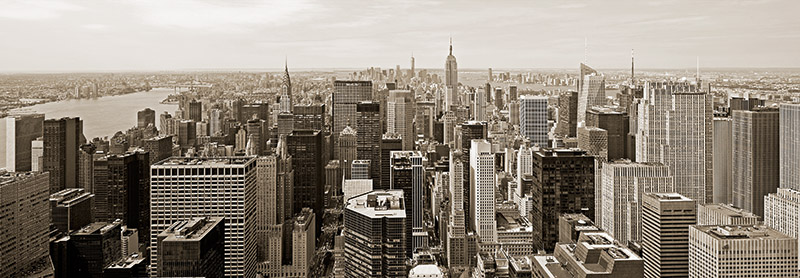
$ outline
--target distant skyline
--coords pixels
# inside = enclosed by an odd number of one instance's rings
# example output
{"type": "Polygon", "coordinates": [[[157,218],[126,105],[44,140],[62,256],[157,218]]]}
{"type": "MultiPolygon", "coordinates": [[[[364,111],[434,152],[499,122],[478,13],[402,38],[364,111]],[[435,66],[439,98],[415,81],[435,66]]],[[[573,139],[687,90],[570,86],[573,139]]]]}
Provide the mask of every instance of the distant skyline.
{"type": "Polygon", "coordinates": [[[0,0],[0,72],[131,71],[178,70],[279,69],[287,56],[290,69],[364,68],[372,66],[384,68],[409,68],[412,52],[418,68],[443,68],[450,36],[460,69],[479,69],[576,68],[584,59],[584,42],[588,41],[588,64],[599,69],[622,69],[630,67],[630,51],[635,48],[637,69],[691,69],[699,56],[701,68],[800,68],[800,16],[800,0],[764,0],[696,1],[687,0],[617,1],[401,1],[392,2],[372,1],[277,0],[271,1],[149,0],[74,0],[0,0]]]}

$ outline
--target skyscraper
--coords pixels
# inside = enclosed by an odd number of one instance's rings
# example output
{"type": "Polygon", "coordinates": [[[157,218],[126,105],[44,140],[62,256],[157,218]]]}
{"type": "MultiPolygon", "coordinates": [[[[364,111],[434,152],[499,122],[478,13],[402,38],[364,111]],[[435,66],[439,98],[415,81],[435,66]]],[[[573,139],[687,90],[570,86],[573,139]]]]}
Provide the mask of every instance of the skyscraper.
{"type": "Polygon", "coordinates": [[[407,247],[405,198],[402,190],[376,190],[349,199],[344,211],[344,228],[343,233],[344,239],[345,277],[351,278],[374,277],[406,277],[407,273],[405,264],[407,247]]]}
{"type": "Polygon", "coordinates": [[[597,127],[603,129],[607,132],[608,142],[608,154],[607,159],[610,161],[619,159],[628,158],[626,152],[627,139],[629,131],[629,118],[626,112],[621,111],[617,108],[602,107],[597,106],[587,109],[585,126],[590,127],[597,127]]]}
{"type": "Polygon", "coordinates": [[[392,166],[391,159],[391,152],[396,151],[402,151],[402,141],[400,137],[394,134],[387,133],[383,135],[381,140],[380,155],[380,177],[381,181],[379,187],[374,186],[374,188],[385,189],[391,189],[391,170],[392,166]]]}
{"type": "Polygon", "coordinates": [[[696,224],[696,202],[677,193],[647,193],[643,195],[642,223],[642,256],[644,260],[645,278],[672,277],[687,277],[689,273],[689,227],[696,224]]]}
{"type": "Polygon", "coordinates": [[[0,119],[0,151],[0,168],[4,168],[10,172],[18,172],[31,171],[33,163],[39,162],[32,160],[32,149],[31,142],[42,136],[44,118],[44,114],[22,114],[18,115],[11,115],[5,118],[0,119]]]}
{"type": "Polygon", "coordinates": [[[79,146],[85,142],[85,138],[83,135],[83,123],[80,118],[74,118],[49,119],[44,121],[43,128],[44,147],[43,156],[43,167],[42,171],[50,172],[50,188],[51,194],[67,188],[76,188],[78,185],[79,165],[78,154],[79,146]]]}
{"type": "Polygon", "coordinates": [[[449,219],[447,239],[447,260],[451,268],[459,267],[464,268],[469,266],[469,258],[467,252],[466,229],[466,218],[464,206],[465,201],[464,194],[464,183],[463,179],[464,173],[464,161],[469,157],[456,150],[451,150],[449,162],[449,180],[450,206],[451,210],[449,215],[449,219]]]}
{"type": "Polygon", "coordinates": [[[373,164],[370,168],[369,178],[373,179],[373,184],[377,187],[380,182],[380,174],[381,168],[379,167],[381,159],[381,149],[382,129],[380,117],[380,103],[371,102],[361,102],[356,105],[357,115],[356,123],[357,141],[357,149],[356,153],[359,160],[368,160],[373,164]]]}
{"type": "Polygon", "coordinates": [[[182,154],[195,147],[197,142],[196,139],[197,138],[196,125],[194,121],[188,120],[183,120],[178,122],[177,131],[178,141],[178,145],[180,146],[182,154]]]}
{"type": "Polygon", "coordinates": [[[713,225],[709,226],[691,226],[689,232],[689,277],[705,278],[722,277],[793,278],[798,276],[800,272],[797,266],[798,249],[797,238],[793,238],[763,225],[733,226],[724,226],[713,225]]]}
{"type": "MultiPolygon", "coordinates": [[[[451,89],[456,93],[458,89],[458,71],[456,58],[452,52],[453,48],[452,47],[452,38],[450,42],[449,54],[446,59],[445,66],[445,88],[451,89]]],[[[449,112],[449,107],[447,109],[449,112]]]]}
{"type": "Polygon", "coordinates": [[[104,277],[103,270],[107,267],[118,261],[122,257],[121,230],[121,221],[113,222],[94,222],[70,234],[68,241],[68,252],[69,272],[65,277],[88,277],[97,278],[104,277]]]}
{"type": "Polygon", "coordinates": [[[732,152],[732,121],[730,117],[715,117],[713,121],[713,152],[712,156],[713,162],[713,203],[732,203],[733,163],[732,152]]]}
{"type": "Polygon", "coordinates": [[[218,216],[237,220],[226,222],[224,235],[225,253],[225,277],[255,277],[256,254],[255,229],[257,220],[252,218],[256,212],[257,191],[256,176],[256,159],[252,157],[209,157],[203,158],[174,157],[151,166],[151,235],[150,239],[151,255],[151,266],[154,271],[158,269],[159,260],[158,235],[165,230],[176,221],[205,216],[213,217],[218,216]]]}
{"type": "Polygon", "coordinates": [[[558,119],[557,126],[555,130],[555,134],[562,137],[576,137],[577,115],[578,95],[578,91],[569,91],[559,95],[558,112],[558,119]]]}
{"type": "Polygon", "coordinates": [[[537,145],[541,147],[545,147],[548,146],[548,134],[549,128],[547,122],[547,97],[524,95],[519,98],[520,103],[519,107],[520,111],[519,115],[520,119],[520,133],[531,141],[531,145],[537,145]]]}
{"type": "Polygon", "coordinates": [[[738,226],[745,225],[755,225],[759,223],[759,217],[748,211],[725,204],[698,204],[697,213],[697,225],[734,225],[738,226]]]}
{"type": "Polygon", "coordinates": [[[489,94],[480,90],[476,90],[471,104],[472,112],[472,120],[479,121],[486,121],[486,110],[487,102],[485,96],[489,94]]]}
{"type": "Polygon", "coordinates": [[[285,113],[292,114],[294,106],[292,96],[292,86],[290,76],[288,70],[288,61],[285,65],[285,69],[282,81],[281,89],[280,104],[280,112],[285,113]]]}
{"type": "Polygon", "coordinates": [[[416,138],[414,128],[413,130],[414,112],[413,93],[409,90],[391,90],[389,93],[389,97],[387,100],[387,132],[401,135],[403,150],[413,150],[414,142],[416,138]]]}
{"type": "Polygon", "coordinates": [[[600,226],[607,231],[617,240],[623,244],[627,245],[629,241],[637,242],[641,241],[641,228],[642,224],[641,217],[642,197],[644,193],[674,192],[673,179],[669,172],[669,168],[661,164],[652,164],[634,163],[629,161],[605,162],[602,171],[602,180],[600,194],[597,198],[602,207],[601,211],[595,215],[601,215],[600,226]]]}
{"type": "Polygon", "coordinates": [[[224,273],[224,223],[223,217],[198,217],[174,222],[166,229],[158,235],[157,240],[158,248],[161,252],[160,262],[157,272],[158,277],[222,277],[224,273]]]}
{"type": "Polygon", "coordinates": [[[580,75],[578,103],[577,118],[577,122],[581,123],[585,121],[586,111],[594,106],[600,106],[606,104],[605,89],[605,78],[596,71],[584,64],[580,64],[580,69],[581,75],[580,75]]]}
{"type": "Polygon", "coordinates": [[[165,159],[172,156],[173,144],[172,138],[171,134],[166,136],[159,136],[147,139],[142,140],[142,149],[149,154],[149,164],[151,165],[157,162],[165,159]]]}
{"type": "Polygon", "coordinates": [[[693,200],[703,203],[711,202],[713,198],[712,167],[712,126],[713,122],[712,105],[712,96],[700,91],[696,85],[684,82],[651,82],[645,84],[645,95],[638,105],[637,111],[638,123],[636,137],[637,144],[636,151],[636,162],[658,162],[669,166],[675,182],[677,192],[693,200]]]}
{"type": "MultiPolygon", "coordinates": [[[[331,133],[333,136],[333,144],[338,146],[338,138],[339,134],[345,127],[356,123],[357,112],[356,107],[359,102],[372,100],[372,81],[340,81],[338,80],[334,82],[334,91],[332,95],[332,104],[333,102],[332,117],[333,121],[331,133]]],[[[338,153],[334,152],[334,158],[339,158],[338,153]]]]}
{"type": "Polygon", "coordinates": [[[184,118],[196,122],[201,122],[202,120],[202,113],[203,109],[202,106],[202,102],[197,101],[193,99],[188,103],[187,112],[187,116],[184,118]]]}
{"type": "Polygon", "coordinates": [[[767,194],[776,192],[779,185],[779,113],[776,109],[762,108],[751,110],[733,110],[733,126],[732,130],[733,136],[733,171],[732,202],[736,206],[752,212],[760,217],[764,217],[764,208],[763,204],[764,198],[767,194]]]}
{"type": "Polygon", "coordinates": [[[155,111],[149,108],[144,109],[137,112],[137,127],[140,128],[144,128],[148,126],[148,125],[152,125],[155,127],[156,123],[155,122],[155,111]]]}
{"type": "Polygon", "coordinates": [[[93,222],[92,209],[93,199],[95,195],[90,193],[82,188],[66,189],[50,195],[49,201],[50,203],[51,218],[50,222],[56,230],[64,235],[68,235],[73,231],[81,228],[93,222]]]}
{"type": "Polygon", "coordinates": [[[424,163],[425,159],[420,151],[391,151],[391,166],[390,179],[391,189],[395,190],[399,189],[403,191],[404,196],[413,196],[411,206],[406,206],[407,223],[406,228],[407,242],[412,243],[407,246],[406,254],[410,257],[415,249],[427,246],[427,234],[424,229],[423,217],[424,213],[422,204],[424,199],[425,182],[424,167],[424,163]]]}
{"type": "Polygon", "coordinates": [[[800,104],[781,104],[779,110],[780,131],[779,138],[779,145],[780,153],[779,157],[780,167],[780,187],[791,188],[800,192],[800,104]]]}
{"type": "Polygon", "coordinates": [[[39,267],[43,267],[49,264],[48,251],[48,237],[50,218],[50,210],[47,202],[50,188],[48,187],[49,173],[29,173],[11,173],[0,175],[0,207],[4,208],[0,212],[0,255],[0,276],[9,277],[26,276],[27,273],[34,273],[39,267]]]}
{"type": "Polygon", "coordinates": [[[491,144],[485,140],[472,140],[470,151],[470,185],[473,196],[471,206],[474,210],[471,210],[470,220],[475,222],[474,224],[475,230],[482,243],[489,244],[497,243],[497,231],[495,219],[495,166],[494,155],[491,150],[491,144]]]}
{"type": "Polygon", "coordinates": [[[340,155],[339,160],[342,166],[342,171],[344,174],[345,179],[350,179],[352,172],[351,173],[352,162],[357,159],[357,135],[355,130],[349,126],[347,126],[340,132],[338,146],[336,147],[340,150],[338,152],[340,155]]]}
{"type": "MultiPolygon", "coordinates": [[[[460,132],[456,137],[461,139],[456,140],[456,149],[461,151],[461,153],[465,156],[462,160],[464,164],[462,181],[463,181],[465,215],[468,217],[474,215],[474,207],[472,207],[473,200],[471,199],[474,197],[471,190],[470,181],[470,161],[469,157],[472,140],[483,139],[488,139],[488,127],[487,122],[469,121],[461,124],[460,127],[460,132]]],[[[466,221],[467,226],[470,231],[475,231],[474,221],[466,221]]]]}
{"type": "MultiPolygon", "coordinates": [[[[797,239],[800,235],[800,192],[789,188],[778,188],[776,193],[769,193],[764,199],[764,224],[782,233],[797,239]]],[[[800,258],[798,258],[798,266],[800,266],[800,258]]]]}
{"type": "Polygon", "coordinates": [[[594,188],[595,172],[594,157],[586,154],[585,151],[565,149],[541,149],[533,153],[532,167],[533,187],[532,185],[533,208],[530,214],[530,220],[533,227],[534,250],[553,250],[558,238],[558,217],[563,213],[582,213],[591,219],[595,219],[595,193],[594,188]]]}
{"type": "Polygon", "coordinates": [[[306,105],[295,105],[293,111],[294,119],[294,129],[323,130],[325,125],[325,104],[310,104],[306,105]]]}
{"type": "MultiPolygon", "coordinates": [[[[321,159],[324,149],[322,133],[320,131],[302,130],[295,130],[292,134],[288,136],[287,144],[288,154],[292,156],[292,162],[294,174],[294,186],[293,213],[297,213],[301,212],[302,208],[311,208],[316,214],[316,226],[321,227],[324,210],[325,161],[321,159]]],[[[319,235],[319,230],[317,230],[317,235],[319,235]]]]}
{"type": "Polygon", "coordinates": [[[123,220],[122,224],[130,228],[139,229],[141,242],[145,242],[149,234],[150,201],[149,178],[149,155],[145,152],[129,153],[119,155],[108,155],[95,160],[94,174],[95,178],[94,191],[95,196],[93,214],[95,221],[112,222],[118,219],[123,220]]]}

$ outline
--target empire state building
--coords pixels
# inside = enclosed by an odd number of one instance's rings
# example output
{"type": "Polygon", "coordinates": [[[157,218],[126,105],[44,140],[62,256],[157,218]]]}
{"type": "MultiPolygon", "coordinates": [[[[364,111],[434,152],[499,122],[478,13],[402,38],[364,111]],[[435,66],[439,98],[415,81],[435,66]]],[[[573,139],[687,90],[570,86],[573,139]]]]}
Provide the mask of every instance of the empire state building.
{"type": "Polygon", "coordinates": [[[457,63],[456,58],[453,54],[452,39],[450,41],[449,55],[447,57],[445,65],[445,85],[450,88],[454,90],[458,90],[458,78],[457,63]]]}

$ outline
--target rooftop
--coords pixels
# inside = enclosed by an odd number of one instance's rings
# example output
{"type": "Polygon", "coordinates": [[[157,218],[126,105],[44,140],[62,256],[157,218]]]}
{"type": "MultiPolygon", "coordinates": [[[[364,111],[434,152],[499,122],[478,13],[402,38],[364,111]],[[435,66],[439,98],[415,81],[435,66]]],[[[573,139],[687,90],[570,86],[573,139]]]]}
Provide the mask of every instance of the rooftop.
{"type": "Polygon", "coordinates": [[[744,217],[753,218],[757,218],[758,216],[748,211],[726,204],[702,204],[702,206],[709,210],[712,210],[722,215],[729,217],[737,217],[741,218],[744,217]]]}
{"type": "Polygon", "coordinates": [[[678,193],[649,193],[646,195],[650,195],[661,201],[692,201],[692,199],[686,197],[678,193]]]}
{"type": "Polygon", "coordinates": [[[116,226],[119,226],[122,222],[118,220],[112,223],[104,222],[95,222],[91,223],[76,231],[72,233],[72,236],[86,235],[97,234],[101,234],[105,233],[116,226]]]}
{"type": "Polygon", "coordinates": [[[373,218],[379,217],[400,218],[406,218],[404,199],[402,190],[375,190],[359,195],[357,195],[347,200],[346,209],[351,210],[373,218]]]}
{"type": "Polygon", "coordinates": [[[196,241],[201,239],[214,227],[223,221],[223,217],[198,217],[175,222],[168,228],[161,234],[167,237],[163,241],[188,241],[186,240],[196,241]]]}
{"type": "Polygon", "coordinates": [[[235,157],[171,157],[161,161],[151,166],[155,168],[161,167],[182,166],[215,166],[219,167],[228,165],[233,166],[243,166],[250,163],[257,158],[253,156],[237,156],[235,157]]]}
{"type": "Polygon", "coordinates": [[[791,239],[793,238],[775,230],[764,225],[729,226],[711,225],[706,226],[692,226],[695,228],[718,239],[764,239],[768,238],[779,239],[791,239]]]}

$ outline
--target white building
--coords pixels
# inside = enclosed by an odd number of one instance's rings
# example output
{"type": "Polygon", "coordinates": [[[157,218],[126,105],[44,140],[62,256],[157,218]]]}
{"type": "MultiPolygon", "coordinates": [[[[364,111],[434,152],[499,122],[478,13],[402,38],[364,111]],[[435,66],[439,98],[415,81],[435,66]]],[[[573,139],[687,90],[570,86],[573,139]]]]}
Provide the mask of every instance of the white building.
{"type": "Polygon", "coordinates": [[[386,106],[387,132],[392,133],[399,134],[402,139],[403,150],[412,150],[413,148],[415,137],[415,132],[413,128],[413,122],[415,114],[412,91],[408,90],[390,90],[386,106]]]}
{"type": "Polygon", "coordinates": [[[474,222],[476,232],[483,243],[496,243],[497,235],[495,220],[495,172],[494,155],[491,150],[491,144],[485,140],[472,140],[470,151],[470,182],[472,195],[472,207],[475,215],[472,219],[474,222]]]}
{"type": "MultiPolygon", "coordinates": [[[[800,237],[800,192],[789,188],[779,188],[776,193],[771,193],[764,197],[764,225],[768,226],[782,233],[794,238],[800,237]]],[[[800,258],[798,258],[798,266],[800,266],[800,258]]]]}
{"type": "Polygon", "coordinates": [[[345,179],[342,185],[343,195],[343,201],[346,206],[348,199],[353,197],[359,195],[369,192],[373,190],[373,179],[345,179]]]}
{"type": "Polygon", "coordinates": [[[689,234],[689,277],[697,278],[728,277],[765,277],[775,278],[786,277],[797,278],[800,271],[797,267],[798,248],[797,239],[786,235],[763,225],[739,226],[691,226],[689,234]]]}
{"type": "Polygon", "coordinates": [[[644,277],[649,278],[672,277],[685,277],[689,275],[688,244],[689,227],[696,224],[696,202],[677,193],[648,193],[643,195],[642,219],[642,257],[644,261],[644,277]]]}
{"type": "Polygon", "coordinates": [[[758,216],[748,211],[725,204],[698,204],[697,211],[698,216],[697,221],[697,225],[754,225],[758,224],[759,220],[758,216]]]}
{"type": "Polygon", "coordinates": [[[800,191],[800,104],[781,104],[779,110],[779,119],[780,125],[779,142],[780,156],[779,154],[780,168],[780,187],[790,188],[800,191]]]}
{"type": "Polygon", "coordinates": [[[438,266],[430,264],[425,264],[423,265],[418,265],[412,268],[409,273],[409,278],[444,278],[444,275],[438,266]]]}

